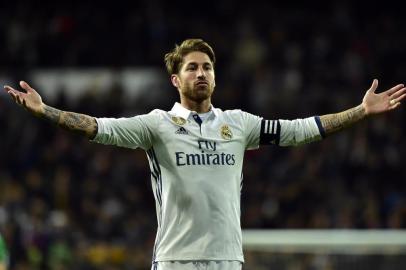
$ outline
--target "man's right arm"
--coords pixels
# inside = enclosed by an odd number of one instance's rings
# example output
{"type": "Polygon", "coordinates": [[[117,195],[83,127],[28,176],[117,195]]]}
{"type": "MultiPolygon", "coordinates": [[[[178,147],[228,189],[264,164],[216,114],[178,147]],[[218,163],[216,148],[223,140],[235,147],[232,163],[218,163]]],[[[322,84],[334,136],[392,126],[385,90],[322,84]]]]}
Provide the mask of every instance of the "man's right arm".
{"type": "Polygon", "coordinates": [[[96,136],[97,132],[97,122],[95,118],[87,115],[78,113],[63,111],[44,104],[44,112],[40,117],[69,131],[79,134],[84,135],[92,140],[96,136]]]}
{"type": "Polygon", "coordinates": [[[17,90],[9,86],[4,86],[4,88],[13,99],[17,103],[36,116],[46,120],[69,131],[83,135],[91,139],[93,139],[97,133],[97,122],[94,117],[83,114],[63,111],[47,105],[43,103],[40,95],[25,82],[21,81],[20,86],[27,92],[25,93],[17,90]]]}

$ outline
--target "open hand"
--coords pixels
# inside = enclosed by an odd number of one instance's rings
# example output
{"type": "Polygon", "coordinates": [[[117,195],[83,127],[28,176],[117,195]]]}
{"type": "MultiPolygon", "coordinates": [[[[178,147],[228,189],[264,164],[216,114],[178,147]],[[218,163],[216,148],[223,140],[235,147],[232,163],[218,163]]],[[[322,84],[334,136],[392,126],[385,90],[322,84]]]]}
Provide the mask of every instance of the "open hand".
{"type": "Polygon", "coordinates": [[[406,89],[403,84],[399,84],[393,87],[388,90],[381,93],[377,94],[375,92],[378,86],[378,80],[374,79],[372,84],[370,88],[366,93],[363,99],[362,105],[364,108],[366,115],[370,115],[382,113],[388,111],[395,109],[400,106],[401,102],[406,96],[406,89]]]}
{"type": "Polygon", "coordinates": [[[40,95],[24,81],[20,81],[20,86],[26,91],[24,92],[20,91],[6,85],[4,88],[13,99],[16,103],[22,106],[29,111],[35,115],[40,115],[43,113],[44,109],[43,110],[44,105],[43,103],[40,95]]]}

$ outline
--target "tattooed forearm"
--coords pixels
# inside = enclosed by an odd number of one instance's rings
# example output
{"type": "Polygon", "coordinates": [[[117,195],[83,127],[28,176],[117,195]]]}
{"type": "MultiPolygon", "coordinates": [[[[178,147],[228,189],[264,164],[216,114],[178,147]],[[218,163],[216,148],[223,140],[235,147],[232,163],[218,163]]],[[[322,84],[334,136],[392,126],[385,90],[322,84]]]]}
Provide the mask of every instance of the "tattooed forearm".
{"type": "Polygon", "coordinates": [[[59,122],[61,111],[52,107],[45,105],[44,110],[44,114],[42,117],[52,122],[53,123],[58,124],[59,122]]]}
{"type": "Polygon", "coordinates": [[[68,130],[82,134],[92,138],[96,135],[97,129],[97,123],[94,117],[91,117],[87,115],[70,112],[63,112],[61,116],[61,120],[59,124],[62,127],[68,130]]]}
{"type": "Polygon", "coordinates": [[[84,135],[90,138],[94,138],[97,132],[97,123],[95,118],[87,115],[71,112],[62,111],[49,106],[45,105],[44,109],[44,113],[41,117],[67,130],[84,135]]]}
{"type": "Polygon", "coordinates": [[[365,111],[361,104],[358,106],[350,109],[339,113],[320,116],[321,123],[323,127],[326,134],[327,135],[331,134],[344,129],[361,120],[365,117],[365,111]]]}

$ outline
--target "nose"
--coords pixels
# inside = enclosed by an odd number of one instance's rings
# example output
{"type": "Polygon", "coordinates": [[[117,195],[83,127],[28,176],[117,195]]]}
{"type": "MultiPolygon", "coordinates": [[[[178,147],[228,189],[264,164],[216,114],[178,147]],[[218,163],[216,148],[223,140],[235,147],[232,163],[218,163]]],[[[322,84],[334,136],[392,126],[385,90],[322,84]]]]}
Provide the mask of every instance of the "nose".
{"type": "Polygon", "coordinates": [[[206,77],[205,72],[203,68],[204,67],[199,67],[197,71],[197,77],[200,79],[204,79],[206,77]]]}

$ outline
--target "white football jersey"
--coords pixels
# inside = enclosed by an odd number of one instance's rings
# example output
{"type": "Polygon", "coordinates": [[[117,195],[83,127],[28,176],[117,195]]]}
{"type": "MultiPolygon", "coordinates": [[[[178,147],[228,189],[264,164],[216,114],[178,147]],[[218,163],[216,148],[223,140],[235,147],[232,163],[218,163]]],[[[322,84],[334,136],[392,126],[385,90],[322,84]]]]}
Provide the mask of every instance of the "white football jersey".
{"type": "Polygon", "coordinates": [[[200,260],[237,260],[243,262],[242,241],[240,222],[240,195],[242,183],[242,164],[245,150],[258,148],[260,144],[297,145],[322,138],[323,131],[318,117],[293,120],[267,120],[240,110],[231,110],[225,111],[212,107],[209,115],[202,121],[196,112],[190,111],[177,102],[171,111],[154,110],[148,114],[127,118],[97,118],[98,132],[93,141],[100,143],[115,145],[134,149],[140,147],[146,151],[150,163],[152,185],[155,198],[158,225],[153,261],[200,260]]]}

